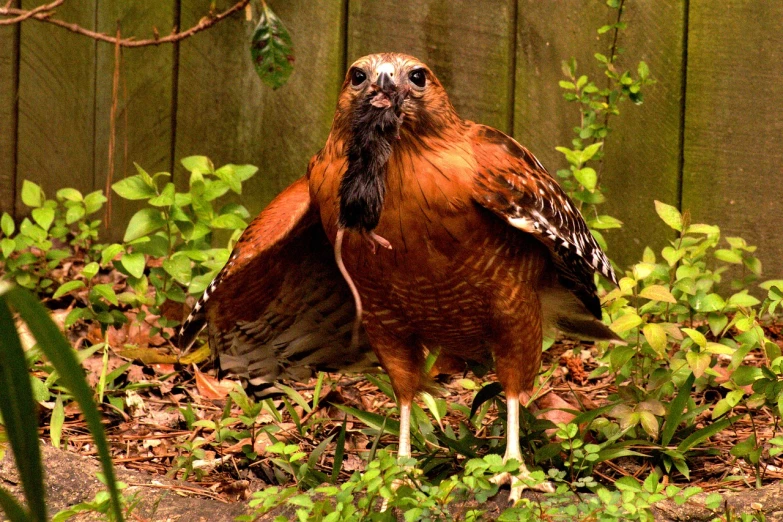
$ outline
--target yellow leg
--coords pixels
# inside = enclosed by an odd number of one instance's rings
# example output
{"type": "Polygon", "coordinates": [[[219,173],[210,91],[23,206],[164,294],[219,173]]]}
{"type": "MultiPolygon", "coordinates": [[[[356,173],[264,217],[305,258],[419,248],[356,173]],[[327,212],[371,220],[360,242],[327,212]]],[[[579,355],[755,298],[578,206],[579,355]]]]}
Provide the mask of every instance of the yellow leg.
{"type": "MultiPolygon", "coordinates": [[[[526,489],[531,487],[526,484],[523,480],[529,478],[530,474],[525,465],[521,453],[519,443],[519,396],[513,396],[507,397],[507,441],[506,450],[503,460],[504,463],[512,459],[517,460],[520,464],[519,473],[516,478],[508,472],[504,472],[497,475],[490,480],[497,485],[509,484],[512,488],[509,497],[509,501],[513,503],[520,500],[522,492],[526,489]]],[[[554,486],[549,482],[544,482],[531,488],[535,490],[548,493],[554,492],[554,486]]]]}

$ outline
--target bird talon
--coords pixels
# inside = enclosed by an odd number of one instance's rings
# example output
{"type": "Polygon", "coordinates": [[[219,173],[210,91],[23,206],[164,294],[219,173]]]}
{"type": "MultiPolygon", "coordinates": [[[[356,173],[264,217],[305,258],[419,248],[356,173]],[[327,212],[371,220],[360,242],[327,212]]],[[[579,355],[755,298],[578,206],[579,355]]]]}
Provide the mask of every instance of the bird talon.
{"type": "Polygon", "coordinates": [[[511,487],[509,497],[509,501],[512,505],[521,499],[522,493],[526,488],[544,493],[553,493],[555,489],[551,482],[545,481],[535,485],[531,485],[527,482],[532,479],[531,475],[523,464],[520,468],[519,474],[515,476],[508,472],[502,472],[489,479],[491,482],[499,486],[507,484],[511,487]]]}

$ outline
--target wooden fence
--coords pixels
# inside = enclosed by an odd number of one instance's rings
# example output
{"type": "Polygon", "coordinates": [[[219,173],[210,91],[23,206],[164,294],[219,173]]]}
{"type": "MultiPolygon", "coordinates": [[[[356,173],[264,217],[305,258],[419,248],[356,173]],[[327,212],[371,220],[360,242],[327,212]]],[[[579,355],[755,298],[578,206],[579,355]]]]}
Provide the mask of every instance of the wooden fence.
{"type": "MultiPolygon", "coordinates": [[[[179,44],[123,50],[115,179],[133,173],[133,160],[151,171],[173,171],[176,179],[184,174],[177,160],[191,154],[207,154],[217,163],[253,163],[261,168],[241,198],[253,212],[260,210],[282,188],[305,172],[306,163],[325,141],[346,65],[366,53],[392,50],[413,54],[430,65],[445,85],[461,115],[514,134],[553,172],[565,162],[554,146],[569,143],[579,114],[564,100],[557,83],[562,78],[561,61],[575,55],[580,70],[600,79],[592,54],[607,49],[609,43],[595,32],[616,14],[600,0],[266,0],[289,27],[296,47],[295,73],[287,85],[275,92],[262,85],[254,73],[247,48],[252,27],[241,14],[179,44]]],[[[654,214],[653,198],[690,210],[694,221],[718,223],[726,235],[741,235],[758,246],[767,277],[783,277],[783,242],[778,241],[779,220],[783,213],[783,33],[783,2],[773,0],[626,0],[621,60],[628,65],[645,59],[658,83],[647,90],[643,106],[624,105],[608,142],[603,179],[609,191],[608,211],[626,222],[623,231],[609,233],[610,254],[626,263],[636,259],[644,245],[662,246],[671,234],[654,214]]],[[[24,178],[41,183],[49,193],[67,185],[85,191],[106,186],[114,47],[47,24],[29,21],[20,25],[0,27],[0,211],[24,212],[19,189],[24,178]]],[[[151,38],[153,25],[164,35],[173,26],[190,27],[208,12],[212,0],[68,0],[56,16],[111,35],[120,27],[123,34],[151,38]]],[[[136,207],[115,197],[113,222],[118,232],[136,207]]],[[[18,0],[27,9],[42,1],[18,0]]],[[[230,5],[230,0],[217,0],[218,9],[230,5]]]]}

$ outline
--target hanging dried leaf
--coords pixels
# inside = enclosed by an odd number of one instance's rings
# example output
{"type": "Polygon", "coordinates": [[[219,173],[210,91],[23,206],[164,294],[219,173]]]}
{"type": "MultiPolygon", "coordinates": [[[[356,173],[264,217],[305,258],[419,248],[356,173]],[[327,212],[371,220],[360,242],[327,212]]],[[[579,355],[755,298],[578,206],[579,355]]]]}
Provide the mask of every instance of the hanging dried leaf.
{"type": "Polygon", "coordinates": [[[254,32],[251,43],[251,54],[257,73],[263,82],[275,89],[284,85],[292,73],[294,60],[292,39],[282,22],[266,4],[262,2],[259,22],[254,32]]]}

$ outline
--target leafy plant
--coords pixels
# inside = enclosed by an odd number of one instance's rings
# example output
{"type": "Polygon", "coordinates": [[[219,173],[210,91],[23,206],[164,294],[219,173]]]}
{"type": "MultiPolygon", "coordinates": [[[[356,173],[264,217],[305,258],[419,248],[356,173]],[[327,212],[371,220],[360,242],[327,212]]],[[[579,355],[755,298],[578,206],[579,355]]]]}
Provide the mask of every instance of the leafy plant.
{"type": "Polygon", "coordinates": [[[24,218],[17,227],[11,216],[4,212],[0,218],[0,230],[3,236],[0,240],[0,262],[6,279],[39,293],[51,293],[57,278],[53,274],[53,270],[62,264],[63,260],[81,252],[89,256],[94,255],[92,248],[97,240],[100,221],[89,217],[101,210],[106,199],[99,190],[83,196],[78,190],[68,188],[57,191],[55,199],[47,199],[43,189],[35,183],[25,180],[22,187],[22,201],[31,211],[31,218],[24,218]]]}
{"type": "MultiPolygon", "coordinates": [[[[190,172],[188,192],[178,192],[168,173],[162,172],[151,175],[136,164],[138,173],[112,185],[112,189],[124,199],[145,201],[150,205],[135,213],[131,218],[124,236],[125,247],[112,247],[112,253],[121,254],[115,267],[127,276],[129,286],[134,289],[139,301],[151,306],[151,310],[156,314],[164,301],[184,302],[187,293],[200,295],[229,258],[230,248],[212,248],[214,230],[227,230],[231,232],[230,241],[235,241],[246,226],[250,216],[244,206],[234,203],[227,203],[216,209],[217,200],[230,191],[241,194],[242,183],[258,172],[255,166],[229,164],[216,169],[210,160],[202,155],[183,158],[182,165],[190,172]],[[162,261],[148,267],[145,256],[162,261]],[[150,284],[155,291],[149,296],[150,284]]],[[[158,320],[161,327],[177,325],[177,321],[169,321],[162,317],[158,320]]]]}
{"type": "Polygon", "coordinates": [[[58,371],[64,384],[80,405],[98,452],[109,493],[114,519],[119,521],[123,519],[121,502],[108,448],[98,411],[92,398],[92,393],[85,381],[72,349],[36,298],[23,289],[0,281],[0,331],[5,332],[0,338],[0,398],[0,411],[22,481],[28,508],[24,509],[5,489],[0,488],[0,505],[12,521],[43,521],[47,519],[45,502],[40,501],[45,497],[44,493],[40,451],[38,445],[36,410],[27,370],[25,355],[17,333],[11,310],[15,310],[28,325],[40,348],[58,371]]]}

